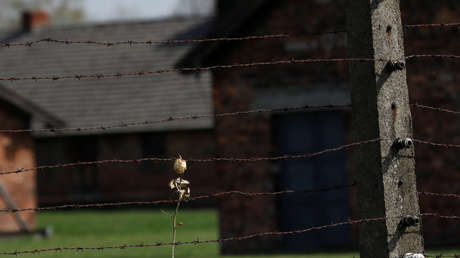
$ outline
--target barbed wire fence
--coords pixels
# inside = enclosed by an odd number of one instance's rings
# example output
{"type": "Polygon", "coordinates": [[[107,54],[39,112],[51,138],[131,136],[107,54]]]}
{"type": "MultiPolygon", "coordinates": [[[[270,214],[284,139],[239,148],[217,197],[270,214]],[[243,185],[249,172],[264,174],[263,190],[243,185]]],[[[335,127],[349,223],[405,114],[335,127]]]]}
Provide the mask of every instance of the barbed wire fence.
{"type": "MultiPolygon", "coordinates": [[[[168,69],[110,74],[42,75],[23,77],[8,76],[0,77],[0,81],[8,81],[12,83],[22,80],[37,81],[41,80],[82,79],[94,78],[98,79],[140,76],[177,72],[220,70],[239,68],[248,68],[271,65],[295,65],[311,63],[360,62],[385,62],[389,60],[364,58],[335,58],[323,59],[302,59],[280,60],[215,66],[168,69]]],[[[123,122],[112,124],[70,128],[22,129],[2,129],[0,133],[45,133],[56,134],[69,131],[94,131],[135,126],[146,126],[180,120],[192,120],[206,118],[230,117],[244,119],[249,119],[249,115],[265,113],[270,114],[340,110],[350,109],[351,105],[328,105],[326,106],[313,106],[291,107],[276,109],[259,109],[213,114],[199,114],[187,116],[173,116],[157,120],[130,122],[123,122]]],[[[300,234],[316,230],[321,230],[348,225],[355,225],[392,220],[400,221],[403,217],[379,217],[358,219],[311,227],[294,231],[276,232],[263,232],[240,236],[210,240],[198,240],[183,242],[164,242],[152,243],[124,244],[109,246],[85,247],[63,247],[0,252],[0,255],[36,254],[48,252],[73,251],[94,251],[108,249],[118,249],[152,247],[176,245],[195,245],[233,241],[244,241],[255,238],[300,234]]],[[[117,45],[151,45],[158,44],[167,45],[224,41],[267,40],[301,37],[306,35],[274,34],[270,35],[258,35],[234,38],[220,38],[187,40],[139,41],[131,40],[121,41],[65,40],[49,38],[33,41],[0,43],[0,47],[32,47],[40,43],[49,43],[69,45],[78,44],[86,44],[110,47],[117,45]]],[[[186,159],[192,163],[231,162],[243,163],[280,160],[289,159],[307,159],[333,152],[351,149],[364,145],[376,144],[385,141],[391,141],[393,139],[375,138],[334,147],[313,153],[264,157],[215,157],[203,159],[186,159]]],[[[190,202],[206,199],[237,197],[244,198],[267,198],[296,193],[319,193],[355,187],[364,182],[355,182],[348,185],[338,185],[319,189],[287,190],[272,192],[247,192],[235,190],[198,195],[190,198],[190,202]]],[[[53,164],[27,168],[21,168],[5,171],[0,171],[0,175],[40,172],[45,172],[52,169],[81,166],[100,166],[110,164],[127,164],[145,162],[174,162],[175,158],[153,157],[124,160],[119,159],[53,164]]],[[[36,212],[69,209],[156,205],[163,204],[175,204],[177,200],[157,200],[155,201],[143,201],[77,204],[71,204],[34,208],[0,209],[0,213],[36,212]]],[[[444,54],[419,54],[406,56],[401,61],[435,59],[458,61],[460,56],[444,54]]],[[[405,29],[442,28],[460,27],[460,23],[446,23],[444,24],[419,24],[405,25],[405,29]]],[[[421,191],[417,194],[426,198],[445,198],[455,200],[460,200],[460,193],[438,193],[421,191]]],[[[419,109],[458,115],[459,111],[416,103],[410,103],[411,107],[419,109]]],[[[439,148],[450,148],[459,149],[460,145],[449,143],[438,143],[427,140],[413,139],[414,143],[439,148]]],[[[460,222],[460,216],[431,213],[414,214],[422,218],[436,217],[442,220],[460,222]]],[[[425,254],[426,257],[460,257],[460,254],[425,254]]],[[[344,30],[325,32],[326,33],[344,33],[344,30]]]]}

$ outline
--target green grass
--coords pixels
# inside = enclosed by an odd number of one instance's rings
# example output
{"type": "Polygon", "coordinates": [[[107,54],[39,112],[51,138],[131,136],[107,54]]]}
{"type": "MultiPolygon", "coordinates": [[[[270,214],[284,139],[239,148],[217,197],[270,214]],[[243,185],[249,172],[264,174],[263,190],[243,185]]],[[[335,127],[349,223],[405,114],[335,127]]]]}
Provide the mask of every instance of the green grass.
{"type": "MultiPolygon", "coordinates": [[[[91,247],[137,243],[171,242],[171,218],[158,210],[126,210],[124,211],[113,211],[45,212],[37,214],[39,227],[52,226],[54,230],[53,236],[47,239],[35,237],[24,237],[5,240],[0,240],[1,251],[30,250],[39,248],[72,247],[80,246],[91,247]]],[[[180,212],[178,220],[184,223],[178,230],[178,241],[201,240],[215,239],[218,237],[217,230],[217,215],[215,211],[209,210],[188,210],[180,212]]],[[[123,250],[117,249],[108,249],[101,251],[79,251],[49,252],[39,255],[35,254],[21,255],[19,257],[105,257],[129,257],[133,258],[148,257],[170,257],[170,246],[164,247],[128,248],[123,250]]],[[[176,258],[207,257],[219,257],[218,244],[203,244],[198,246],[190,245],[176,246],[176,258]]],[[[270,255],[269,258],[292,258],[296,257],[319,258],[335,257],[340,258],[359,256],[355,253],[322,253],[311,255],[270,255]]],[[[243,258],[268,257],[263,255],[257,256],[224,256],[228,258],[243,258]]],[[[456,252],[451,250],[448,252],[456,252]]]]}

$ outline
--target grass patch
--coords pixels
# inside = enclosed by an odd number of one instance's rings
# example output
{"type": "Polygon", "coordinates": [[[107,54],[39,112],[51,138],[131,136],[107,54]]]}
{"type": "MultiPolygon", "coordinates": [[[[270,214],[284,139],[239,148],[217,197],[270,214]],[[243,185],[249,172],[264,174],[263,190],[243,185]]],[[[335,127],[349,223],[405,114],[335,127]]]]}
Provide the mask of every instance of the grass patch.
{"type": "MultiPolygon", "coordinates": [[[[38,221],[39,227],[52,226],[54,230],[54,234],[51,238],[45,239],[34,237],[29,237],[1,240],[1,251],[28,250],[43,248],[66,247],[92,247],[138,243],[170,242],[172,237],[171,218],[158,210],[125,210],[121,211],[77,211],[43,212],[38,214],[38,221]]],[[[217,225],[218,221],[216,212],[212,210],[181,210],[177,219],[184,225],[178,229],[178,241],[218,239],[217,225]]],[[[49,252],[41,254],[40,257],[129,257],[133,258],[148,257],[170,257],[170,246],[162,247],[133,248],[96,251],[83,251],[49,252]]],[[[218,244],[203,244],[198,246],[190,245],[176,246],[176,258],[219,257],[218,244]]],[[[297,257],[312,258],[345,258],[358,257],[358,253],[319,253],[310,255],[270,255],[224,256],[228,258],[254,258],[258,257],[283,258],[293,258],[297,257]]],[[[443,252],[458,253],[459,250],[432,251],[438,253],[443,252]]],[[[25,258],[31,257],[38,258],[37,254],[19,255],[25,258]]]]}

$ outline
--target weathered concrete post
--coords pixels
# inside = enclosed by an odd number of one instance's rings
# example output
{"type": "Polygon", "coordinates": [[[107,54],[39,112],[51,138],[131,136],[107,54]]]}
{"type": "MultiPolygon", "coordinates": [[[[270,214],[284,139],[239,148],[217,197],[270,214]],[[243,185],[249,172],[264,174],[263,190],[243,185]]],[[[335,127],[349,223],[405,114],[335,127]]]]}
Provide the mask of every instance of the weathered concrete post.
{"type": "Polygon", "coordinates": [[[385,221],[360,224],[360,258],[403,257],[405,253],[423,253],[423,240],[421,234],[421,226],[417,218],[405,216],[419,216],[418,198],[416,189],[414,147],[410,140],[397,143],[397,139],[412,138],[412,126],[404,61],[403,29],[400,15],[399,0],[349,0],[347,10],[347,22],[349,57],[354,58],[366,58],[375,59],[375,62],[354,62],[350,64],[350,77],[352,85],[353,125],[353,141],[359,141],[377,138],[383,139],[377,144],[365,145],[356,149],[354,156],[355,179],[357,183],[357,188],[360,218],[388,217],[385,221]]]}

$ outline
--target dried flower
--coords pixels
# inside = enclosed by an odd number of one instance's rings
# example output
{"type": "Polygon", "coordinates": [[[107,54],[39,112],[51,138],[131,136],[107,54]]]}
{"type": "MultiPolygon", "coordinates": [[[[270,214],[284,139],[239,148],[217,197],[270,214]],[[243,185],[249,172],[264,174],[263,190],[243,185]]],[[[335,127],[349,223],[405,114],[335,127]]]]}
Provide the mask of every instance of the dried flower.
{"type": "Polygon", "coordinates": [[[179,154],[179,158],[175,160],[174,165],[174,171],[178,174],[182,174],[186,171],[187,167],[186,165],[186,161],[182,159],[182,158],[179,154]]]}
{"type": "Polygon", "coordinates": [[[191,193],[190,186],[189,188],[190,182],[187,180],[183,179],[179,177],[179,178],[174,179],[169,182],[169,186],[172,190],[176,190],[177,194],[178,194],[180,199],[186,199],[190,198],[191,193]]]}

